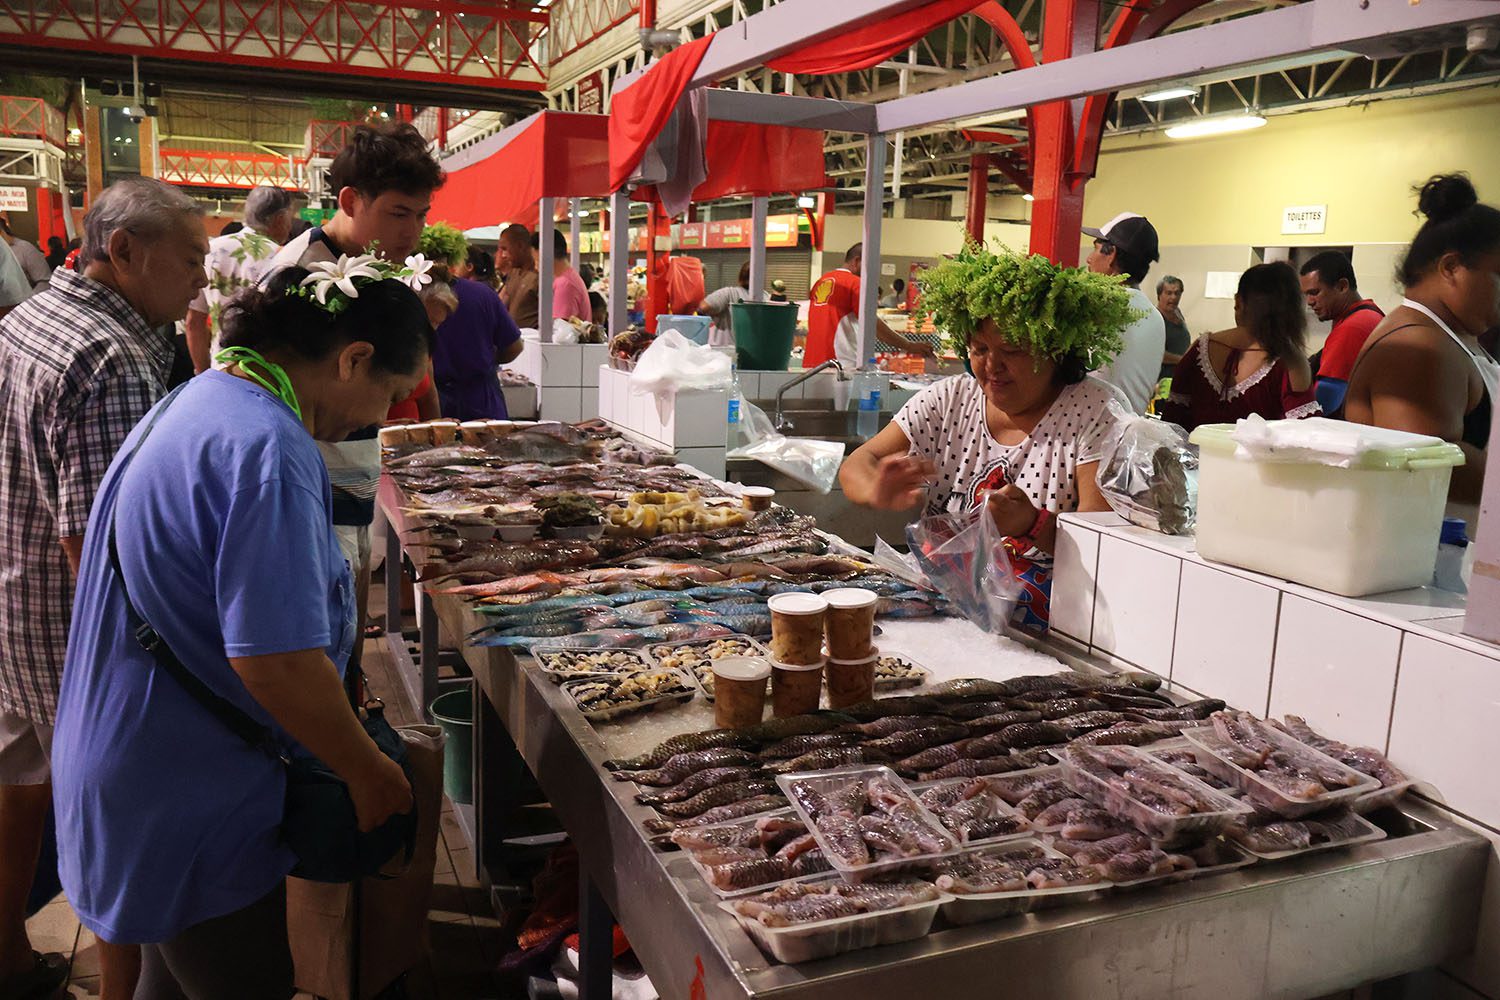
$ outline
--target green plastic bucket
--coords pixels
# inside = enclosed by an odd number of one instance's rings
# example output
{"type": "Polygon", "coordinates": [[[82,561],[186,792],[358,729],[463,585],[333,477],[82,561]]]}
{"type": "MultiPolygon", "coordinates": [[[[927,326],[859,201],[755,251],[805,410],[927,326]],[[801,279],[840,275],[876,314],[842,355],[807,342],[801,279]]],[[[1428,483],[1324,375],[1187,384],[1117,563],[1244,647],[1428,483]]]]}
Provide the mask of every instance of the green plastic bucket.
{"type": "Polygon", "coordinates": [[[746,302],[732,303],[730,307],[737,349],[737,362],[739,369],[749,371],[787,371],[795,334],[798,311],[794,303],[746,302]]]}
{"type": "Polygon", "coordinates": [[[430,706],[431,715],[447,737],[444,755],[444,791],[454,803],[473,804],[472,757],[473,701],[472,688],[467,687],[438,696],[430,706]]]}

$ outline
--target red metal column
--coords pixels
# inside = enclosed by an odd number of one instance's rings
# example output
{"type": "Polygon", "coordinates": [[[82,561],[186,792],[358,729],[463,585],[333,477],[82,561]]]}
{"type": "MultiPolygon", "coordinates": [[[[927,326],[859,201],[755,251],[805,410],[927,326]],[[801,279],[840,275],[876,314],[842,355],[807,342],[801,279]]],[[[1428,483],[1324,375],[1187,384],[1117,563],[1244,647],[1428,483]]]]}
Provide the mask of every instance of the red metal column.
{"type": "MultiPolygon", "coordinates": [[[[1082,113],[1082,101],[1047,103],[1029,110],[1034,127],[1033,164],[1033,212],[1031,250],[1068,267],[1078,264],[1085,178],[1079,177],[1072,171],[1075,125],[1082,113]]],[[[1099,0],[1051,0],[1047,6],[1044,23],[1042,63],[1051,63],[1093,51],[1097,46],[1099,23],[1099,0]]]]}
{"type": "Polygon", "coordinates": [[[965,228],[969,240],[980,243],[984,242],[984,227],[986,212],[990,155],[986,153],[973,153],[970,158],[968,189],[965,228]]]}

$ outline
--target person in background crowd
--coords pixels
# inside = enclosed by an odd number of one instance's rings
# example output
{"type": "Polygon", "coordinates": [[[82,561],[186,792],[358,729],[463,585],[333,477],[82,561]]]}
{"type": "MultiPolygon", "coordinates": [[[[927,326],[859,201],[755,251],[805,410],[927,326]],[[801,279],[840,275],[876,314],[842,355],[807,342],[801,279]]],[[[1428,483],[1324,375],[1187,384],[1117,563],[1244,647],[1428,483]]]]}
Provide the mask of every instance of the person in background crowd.
{"type": "Polygon", "coordinates": [[[780,279],[776,279],[771,282],[768,298],[768,301],[775,302],[789,302],[785,282],[780,279]]]}
{"type": "Polygon", "coordinates": [[[1165,346],[1158,379],[1171,377],[1177,364],[1192,342],[1191,336],[1180,308],[1180,303],[1184,288],[1183,280],[1170,274],[1158,281],[1156,288],[1157,300],[1156,307],[1163,320],[1165,332],[1165,346]]]}
{"type": "Polygon", "coordinates": [[[232,220],[224,225],[220,230],[219,235],[223,236],[228,235],[234,235],[240,233],[246,228],[246,224],[242,221],[238,220],[232,220]]]}
{"type": "Polygon", "coordinates": [[[536,329],[538,322],[538,278],[530,231],[524,225],[513,224],[501,232],[498,246],[499,250],[498,267],[504,271],[505,279],[499,295],[509,314],[521,329],[536,329]]]}
{"type": "Polygon", "coordinates": [[[1300,270],[1300,283],[1308,305],[1320,321],[1333,323],[1323,349],[1311,361],[1320,402],[1326,412],[1335,412],[1340,408],[1355,359],[1369,336],[1384,317],[1384,312],[1371,300],[1362,298],[1358,292],[1354,270],[1348,257],[1336,251],[1324,251],[1309,259],[1300,270]]]}
{"type": "MultiPolygon", "coordinates": [[[[411,395],[390,407],[386,416],[386,422],[402,420],[417,421],[429,421],[441,417],[441,404],[429,351],[426,373],[411,395]]],[[[451,285],[453,279],[449,270],[440,262],[434,265],[429,273],[432,280],[420,288],[418,295],[433,332],[459,307],[451,285]]]]}
{"type": "Polygon", "coordinates": [[[499,284],[496,272],[494,257],[482,247],[470,244],[464,260],[455,265],[452,272],[456,277],[472,280],[489,287],[492,291],[498,290],[499,284]]]}
{"type": "Polygon", "coordinates": [[[49,267],[53,269],[63,266],[67,253],[67,247],[62,238],[54,235],[49,237],[46,258],[49,267]]]}
{"type": "Polygon", "coordinates": [[[578,272],[581,279],[584,282],[586,289],[592,291],[595,287],[598,277],[593,266],[586,262],[582,262],[579,267],[578,272]]]}
{"type": "Polygon", "coordinates": [[[331,526],[329,481],[313,440],[342,441],[411,392],[427,367],[429,327],[417,296],[400,279],[350,279],[355,295],[325,286],[320,297],[343,306],[336,315],[299,290],[309,271],[288,266],[261,289],[246,290],[223,313],[223,365],[189,382],[138,425],[100,486],[78,576],[77,608],[65,666],[56,737],[56,801],[61,881],[81,921],[104,942],[141,942],[141,1000],[284,1000],[294,993],[284,880],[297,861],[283,839],[286,769],[277,756],[250,747],[136,642],[125,595],[196,680],[269,731],[276,755],[316,756],[346,783],[362,830],[411,809],[412,792],[401,767],[381,752],[360,726],[340,679],[355,639],[350,573],[331,526]]]}
{"type": "Polygon", "coordinates": [[[597,291],[590,291],[589,296],[591,308],[592,322],[596,325],[606,330],[608,329],[608,304],[603,295],[597,291]]]}
{"type": "Polygon", "coordinates": [[[747,260],[741,266],[736,284],[719,289],[707,295],[699,305],[698,314],[710,316],[711,322],[708,342],[710,346],[731,346],[735,344],[731,305],[749,299],[750,264],[747,260]]]}
{"type": "Polygon", "coordinates": [[[882,308],[892,309],[904,307],[906,299],[905,293],[906,287],[904,279],[896,278],[893,284],[891,293],[881,298],[878,304],[882,308]]]}
{"type": "Polygon", "coordinates": [[[209,242],[209,254],[206,264],[208,284],[190,309],[186,323],[187,346],[192,359],[194,373],[201,373],[211,367],[219,326],[219,316],[225,304],[242,289],[255,283],[260,265],[274,256],[289,236],[294,206],[290,192],[271,186],[257,186],[246,197],[243,227],[231,233],[228,228],[209,242]]]}
{"type": "Polygon", "coordinates": [[[5,216],[0,216],[0,240],[6,243],[25,274],[33,292],[37,292],[46,288],[53,270],[38,247],[29,241],[16,236],[5,216]]]}
{"type": "MultiPolygon", "coordinates": [[[[0,702],[0,856],[0,996],[45,996],[66,974],[65,959],[35,956],[25,931],[24,904],[34,873],[51,795],[51,746],[77,573],[90,510],[105,474],[127,434],[163,394],[173,349],[168,325],[182,318],[207,279],[202,264],[208,249],[200,205],[177,188],[149,178],[121,179],[96,198],[85,220],[84,273],[59,270],[49,289],[30,298],[0,323],[0,441],[0,565],[0,702]]],[[[104,997],[122,1000],[133,992],[138,958],[135,948],[100,944],[104,997]]],[[[99,623],[85,617],[73,639],[92,636],[99,623]]],[[[109,709],[116,718],[134,717],[121,702],[109,709]]],[[[124,879],[126,872],[110,868],[103,879],[124,879]]]]}
{"type": "MultiPolygon", "coordinates": [[[[346,147],[335,157],[329,169],[330,189],[336,193],[337,211],[329,221],[289,241],[260,271],[263,287],[276,272],[292,265],[316,270],[319,265],[337,266],[338,259],[372,252],[397,264],[415,252],[434,193],[446,178],[419,131],[407,122],[356,126],[346,147]]],[[[367,604],[371,550],[370,533],[380,472],[378,424],[358,429],[345,441],[318,441],[333,488],[333,520],[343,552],[353,568],[358,602],[358,620],[363,626],[367,604]]],[[[351,663],[357,668],[362,656],[362,638],[357,638],[351,663]]]]}
{"type": "Polygon", "coordinates": [[[1084,227],[1083,233],[1094,238],[1094,247],[1085,264],[1092,272],[1110,275],[1124,275],[1138,318],[1123,330],[1124,348],[1113,361],[1096,372],[1099,377],[1121,389],[1135,412],[1144,413],[1154,396],[1166,347],[1165,323],[1161,314],[1140,289],[1152,263],[1160,259],[1158,232],[1145,216],[1125,211],[1098,229],[1084,227]]]}
{"type": "MultiPolygon", "coordinates": [[[[863,246],[856,244],[847,251],[844,265],[822,276],[813,286],[810,292],[807,341],[804,353],[804,368],[811,368],[830,360],[838,360],[847,373],[856,370],[865,361],[859,357],[858,324],[863,246]]],[[[878,341],[897,349],[926,356],[934,353],[930,345],[909,339],[895,332],[881,320],[876,319],[876,329],[878,341]]],[[[871,352],[877,349],[876,345],[866,345],[871,352]]]]}
{"type": "Polygon", "coordinates": [[[4,317],[9,311],[19,305],[31,295],[31,288],[24,272],[5,241],[0,241],[0,317],[4,317]]]}
{"type": "Polygon", "coordinates": [[[1500,364],[1479,344],[1479,337],[1500,323],[1500,209],[1481,202],[1466,175],[1435,176],[1419,190],[1419,210],[1426,218],[1407,251],[1398,276],[1406,292],[1401,305],[1382,321],[1365,343],[1349,376],[1344,415],[1350,421],[1439,437],[1458,444],[1465,454],[1465,464],[1453,470],[1449,491],[1451,513],[1467,518],[1471,534],[1477,527],[1477,507],[1483,483],[1493,408],[1500,393],[1500,364]]]}
{"type": "MultiPolygon", "coordinates": [[[[587,320],[591,313],[586,286],[578,273],[571,266],[566,238],[560,230],[553,229],[553,283],[552,314],[554,319],[572,319],[587,320]]],[[[531,237],[533,251],[539,250],[540,232],[531,237]]]]}
{"type": "Polygon", "coordinates": [[[457,278],[450,283],[455,307],[436,328],[432,358],[434,376],[443,416],[462,420],[481,419],[508,419],[508,412],[498,379],[497,367],[519,358],[524,346],[519,329],[498,297],[487,287],[471,279],[457,278]]]}
{"type": "Polygon", "coordinates": [[[1172,376],[1171,394],[1161,408],[1162,417],[1189,430],[1206,423],[1231,423],[1255,413],[1266,419],[1296,419],[1321,413],[1312,388],[1312,372],[1305,351],[1306,321],[1297,274],[1289,264],[1277,262],[1253,266],[1241,276],[1234,302],[1236,326],[1223,332],[1202,335],[1183,357],[1172,376]]]}

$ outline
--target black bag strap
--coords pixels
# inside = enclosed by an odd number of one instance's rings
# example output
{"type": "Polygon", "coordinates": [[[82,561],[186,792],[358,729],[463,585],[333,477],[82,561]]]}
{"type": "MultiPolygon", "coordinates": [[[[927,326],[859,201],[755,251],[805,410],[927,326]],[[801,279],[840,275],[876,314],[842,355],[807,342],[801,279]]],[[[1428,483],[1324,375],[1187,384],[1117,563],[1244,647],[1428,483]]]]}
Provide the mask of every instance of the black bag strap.
{"type": "MultiPolygon", "coordinates": [[[[282,762],[288,761],[269,727],[260,724],[239,708],[216,693],[200,678],[185,666],[162,637],[138,610],[131,595],[118,554],[114,512],[112,506],[108,526],[108,550],[111,566],[119,582],[126,607],[127,623],[137,643],[154,658],[157,664],[207,710],[250,746],[282,762]]],[[[121,478],[157,422],[181,391],[180,387],[171,392],[157,409],[122,462],[119,474],[121,478]]]]}

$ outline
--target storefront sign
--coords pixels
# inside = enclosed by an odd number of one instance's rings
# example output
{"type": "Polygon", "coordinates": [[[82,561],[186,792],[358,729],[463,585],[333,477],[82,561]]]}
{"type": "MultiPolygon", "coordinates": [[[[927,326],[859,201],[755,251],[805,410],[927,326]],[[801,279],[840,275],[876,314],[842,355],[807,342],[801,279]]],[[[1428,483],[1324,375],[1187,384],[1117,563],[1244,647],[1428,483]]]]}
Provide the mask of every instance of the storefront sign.
{"type": "MultiPolygon", "coordinates": [[[[751,221],[746,219],[684,223],[678,227],[677,244],[679,249],[685,250],[749,248],[751,244],[751,221]]],[[[797,246],[800,216],[791,214],[767,217],[766,246],[770,248],[784,248],[797,246]]]]}
{"type": "Polygon", "coordinates": [[[1285,235],[1312,235],[1325,233],[1326,227],[1327,205],[1322,205],[1285,207],[1281,232],[1285,235]]]}
{"type": "Polygon", "coordinates": [[[580,80],[577,87],[577,111],[583,113],[598,114],[603,112],[603,97],[604,91],[603,72],[599,71],[580,80]]]}
{"type": "Polygon", "coordinates": [[[20,186],[0,186],[0,211],[8,211],[24,212],[29,210],[28,189],[20,186]]]}

